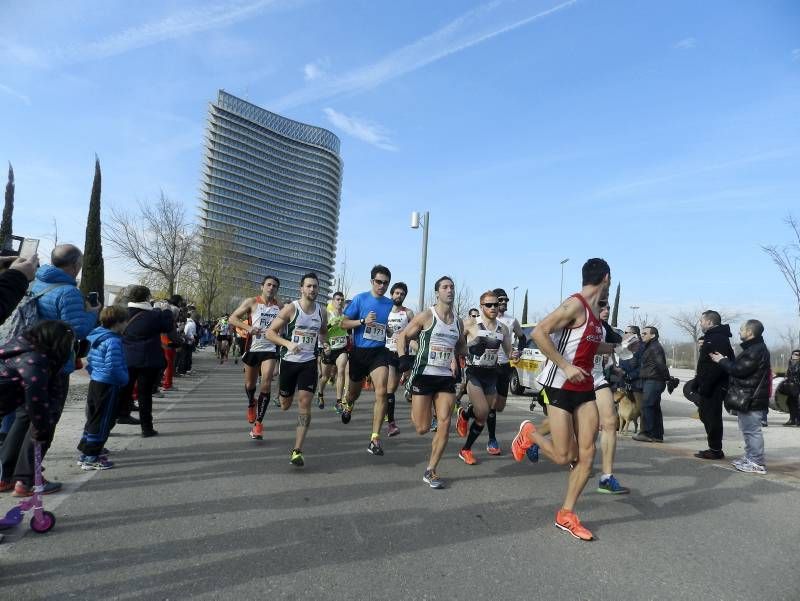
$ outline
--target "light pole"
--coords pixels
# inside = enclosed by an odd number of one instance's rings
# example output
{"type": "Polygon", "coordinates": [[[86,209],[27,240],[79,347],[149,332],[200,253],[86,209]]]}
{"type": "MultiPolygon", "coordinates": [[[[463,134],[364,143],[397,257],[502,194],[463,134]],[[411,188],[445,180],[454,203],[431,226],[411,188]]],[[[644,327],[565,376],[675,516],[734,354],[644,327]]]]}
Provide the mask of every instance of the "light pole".
{"type": "Polygon", "coordinates": [[[422,238],[421,261],[420,274],[419,297],[418,310],[420,312],[424,310],[424,302],[426,279],[427,250],[428,244],[429,222],[430,221],[429,210],[422,213],[414,211],[411,215],[411,228],[414,229],[422,228],[423,235],[422,238]]]}
{"type": "Polygon", "coordinates": [[[638,325],[636,322],[636,311],[641,307],[636,305],[629,306],[632,311],[632,325],[638,325]]]}
{"type": "Polygon", "coordinates": [[[561,276],[560,297],[560,302],[563,302],[563,290],[564,270],[564,266],[569,260],[569,258],[566,258],[560,261],[561,267],[561,276]]]}
{"type": "Polygon", "coordinates": [[[515,296],[516,290],[520,287],[518,286],[514,286],[512,290],[512,315],[515,319],[516,318],[515,309],[515,296]]]}

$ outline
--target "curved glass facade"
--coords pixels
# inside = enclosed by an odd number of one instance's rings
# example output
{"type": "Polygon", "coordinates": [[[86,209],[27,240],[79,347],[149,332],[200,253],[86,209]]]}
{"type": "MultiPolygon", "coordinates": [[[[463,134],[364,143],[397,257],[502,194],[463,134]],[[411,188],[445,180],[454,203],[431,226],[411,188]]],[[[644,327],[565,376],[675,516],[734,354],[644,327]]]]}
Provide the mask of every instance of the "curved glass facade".
{"type": "Polygon", "coordinates": [[[220,90],[217,102],[210,104],[201,187],[201,222],[204,236],[210,238],[233,232],[234,253],[244,259],[244,283],[258,287],[267,273],[281,278],[282,298],[294,298],[302,274],[313,270],[320,278],[320,297],[328,296],[334,272],[342,172],[339,138],[329,131],[288,119],[254,105],[220,90]]]}

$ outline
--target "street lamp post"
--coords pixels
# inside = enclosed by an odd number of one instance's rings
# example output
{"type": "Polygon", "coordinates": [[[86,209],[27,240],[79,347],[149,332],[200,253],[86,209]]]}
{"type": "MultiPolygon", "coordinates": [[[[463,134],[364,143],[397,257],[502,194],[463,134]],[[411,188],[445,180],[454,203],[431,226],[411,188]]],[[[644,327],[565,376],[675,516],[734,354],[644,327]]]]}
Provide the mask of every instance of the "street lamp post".
{"type": "Polygon", "coordinates": [[[419,297],[418,310],[420,312],[424,310],[424,302],[426,279],[427,249],[428,245],[429,221],[430,221],[429,210],[422,213],[414,211],[411,215],[411,228],[415,229],[422,228],[422,238],[421,261],[420,274],[419,297]]]}
{"type": "Polygon", "coordinates": [[[569,260],[569,258],[566,258],[560,261],[561,267],[561,276],[560,297],[560,302],[563,302],[563,290],[564,270],[564,266],[569,260]]]}
{"type": "Polygon", "coordinates": [[[512,315],[515,319],[516,318],[515,309],[515,296],[516,290],[520,287],[518,286],[514,286],[512,290],[512,315]]]}
{"type": "Polygon", "coordinates": [[[636,322],[636,311],[641,307],[636,305],[633,305],[629,307],[632,311],[632,319],[633,325],[638,325],[636,322]]]}

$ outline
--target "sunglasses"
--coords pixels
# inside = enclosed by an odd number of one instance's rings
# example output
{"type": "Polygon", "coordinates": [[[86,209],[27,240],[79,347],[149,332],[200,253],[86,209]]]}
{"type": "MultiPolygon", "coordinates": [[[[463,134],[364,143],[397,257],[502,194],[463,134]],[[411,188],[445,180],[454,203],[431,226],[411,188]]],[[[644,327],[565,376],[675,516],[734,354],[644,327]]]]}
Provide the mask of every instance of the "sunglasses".
{"type": "Polygon", "coordinates": [[[482,307],[483,306],[487,308],[494,308],[498,307],[501,303],[497,302],[498,303],[482,303],[482,307]]]}
{"type": "Polygon", "coordinates": [[[477,313],[471,313],[470,312],[469,317],[475,318],[479,317],[479,314],[477,313]]]}
{"type": "Polygon", "coordinates": [[[508,298],[499,298],[498,301],[501,304],[507,304],[509,300],[508,298]]]}
{"type": "Polygon", "coordinates": [[[381,280],[376,278],[372,281],[378,285],[383,286],[388,286],[390,282],[390,280],[381,280]]]}

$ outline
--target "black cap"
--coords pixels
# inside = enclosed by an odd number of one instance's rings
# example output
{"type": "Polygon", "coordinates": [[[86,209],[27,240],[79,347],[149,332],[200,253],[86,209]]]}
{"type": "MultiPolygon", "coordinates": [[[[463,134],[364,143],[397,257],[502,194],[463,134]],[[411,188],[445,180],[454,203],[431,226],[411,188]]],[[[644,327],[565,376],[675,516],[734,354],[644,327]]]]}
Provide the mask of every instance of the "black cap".
{"type": "Polygon", "coordinates": [[[493,291],[496,296],[498,296],[498,298],[503,297],[508,298],[508,296],[504,289],[500,288],[495,288],[493,291]]]}

